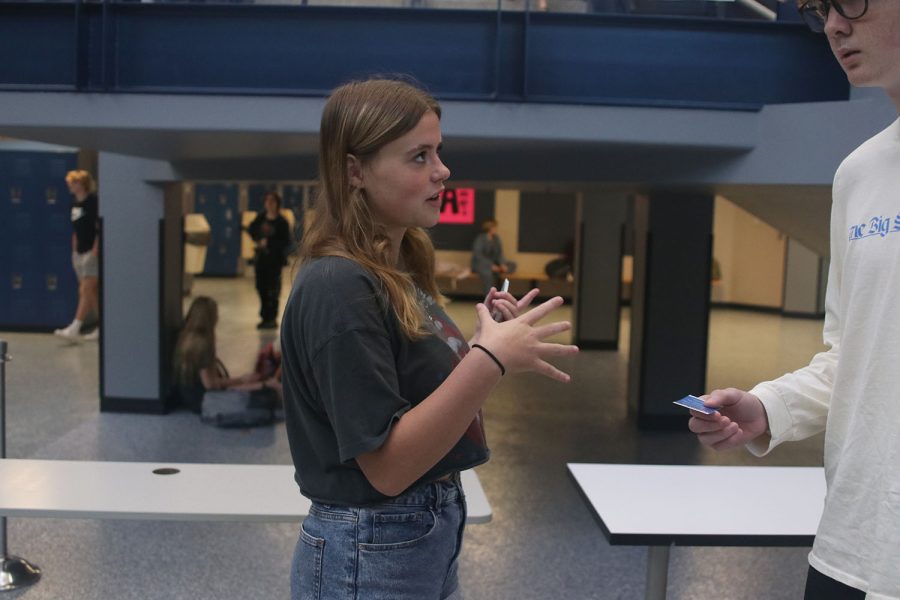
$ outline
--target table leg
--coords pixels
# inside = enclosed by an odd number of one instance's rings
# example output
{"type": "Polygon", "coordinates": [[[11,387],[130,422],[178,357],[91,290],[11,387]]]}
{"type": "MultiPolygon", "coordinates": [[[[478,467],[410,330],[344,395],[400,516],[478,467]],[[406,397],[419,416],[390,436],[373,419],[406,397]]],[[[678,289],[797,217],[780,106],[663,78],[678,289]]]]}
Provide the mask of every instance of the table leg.
{"type": "Polygon", "coordinates": [[[666,596],[668,567],[670,546],[650,546],[648,549],[648,554],[646,588],[645,596],[646,600],[664,600],[666,596]]]}

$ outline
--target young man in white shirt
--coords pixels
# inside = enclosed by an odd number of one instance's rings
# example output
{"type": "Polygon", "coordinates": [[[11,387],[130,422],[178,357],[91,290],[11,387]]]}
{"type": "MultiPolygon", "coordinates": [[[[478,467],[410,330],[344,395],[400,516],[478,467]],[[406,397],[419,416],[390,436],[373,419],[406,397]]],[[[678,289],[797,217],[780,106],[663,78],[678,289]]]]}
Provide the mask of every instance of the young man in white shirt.
{"type": "MultiPolygon", "coordinates": [[[[746,445],[753,454],[764,455],[781,442],[802,439],[825,430],[824,464],[828,489],[824,511],[809,560],[805,600],[900,598],[900,404],[900,145],[899,119],[847,156],[835,174],[831,223],[831,263],[826,300],[824,339],[829,349],[815,356],[808,366],[745,392],[737,389],[715,390],[705,398],[705,404],[720,411],[708,417],[693,411],[689,426],[703,444],[721,450],[746,445]]],[[[800,0],[797,5],[811,29],[825,33],[834,54],[853,85],[884,88],[900,114],[900,0],[800,0]]]]}

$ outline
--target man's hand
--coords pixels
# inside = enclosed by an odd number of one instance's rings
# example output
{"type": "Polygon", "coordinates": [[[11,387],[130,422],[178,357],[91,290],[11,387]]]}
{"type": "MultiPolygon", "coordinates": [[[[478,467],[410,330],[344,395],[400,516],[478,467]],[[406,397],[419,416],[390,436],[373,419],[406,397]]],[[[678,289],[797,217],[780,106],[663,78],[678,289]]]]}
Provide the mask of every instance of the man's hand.
{"type": "Polygon", "coordinates": [[[768,430],[768,421],[765,409],[758,397],[736,388],[729,388],[724,390],[716,390],[701,398],[707,407],[717,409],[717,413],[705,415],[696,411],[691,412],[692,416],[688,424],[690,431],[696,433],[700,442],[704,445],[717,450],[724,450],[745,445],[768,430]]]}

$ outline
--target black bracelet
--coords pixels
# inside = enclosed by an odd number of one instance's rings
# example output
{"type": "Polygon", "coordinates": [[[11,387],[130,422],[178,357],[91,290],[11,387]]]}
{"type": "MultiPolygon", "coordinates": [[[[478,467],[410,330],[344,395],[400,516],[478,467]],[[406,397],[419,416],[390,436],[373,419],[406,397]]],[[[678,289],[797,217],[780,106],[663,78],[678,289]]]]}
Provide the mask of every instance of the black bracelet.
{"type": "Polygon", "coordinates": [[[481,350],[489,356],[496,364],[499,368],[501,372],[501,376],[505,375],[506,369],[497,357],[491,352],[487,349],[481,345],[476,343],[477,344],[472,344],[472,348],[477,348],[481,350]]]}

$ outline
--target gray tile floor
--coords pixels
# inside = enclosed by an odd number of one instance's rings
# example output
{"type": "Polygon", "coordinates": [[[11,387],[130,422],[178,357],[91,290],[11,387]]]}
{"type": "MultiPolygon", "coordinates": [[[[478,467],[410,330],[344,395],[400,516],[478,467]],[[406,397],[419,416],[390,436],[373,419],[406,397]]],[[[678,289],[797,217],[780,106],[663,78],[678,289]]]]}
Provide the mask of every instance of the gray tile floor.
{"type": "MultiPolygon", "coordinates": [[[[491,524],[469,527],[460,571],[468,600],[642,599],[647,555],[642,547],[610,547],[564,471],[566,461],[695,464],[821,465],[821,437],[780,449],[761,460],[740,450],[720,454],[701,448],[688,432],[652,433],[637,431],[625,410],[627,346],[617,352],[584,352],[564,365],[575,377],[568,387],[529,375],[503,380],[484,409],[493,459],[477,470],[495,514],[491,524]]],[[[288,598],[289,565],[297,528],[296,524],[190,523],[15,518],[8,521],[8,550],[41,566],[44,577],[34,588],[7,593],[5,597],[31,600],[288,598]]],[[[97,343],[69,345],[47,334],[2,333],[15,360],[7,365],[7,445],[9,457],[98,460],[263,463],[290,463],[284,429],[222,430],[202,425],[194,415],[182,412],[161,416],[98,413],[97,343]]],[[[802,597],[807,549],[798,548],[675,548],[670,556],[669,599],[791,599],[802,597]]],[[[711,317],[709,386],[746,386],[801,366],[821,347],[821,322],[715,309],[711,317]]],[[[251,369],[255,349],[275,337],[255,330],[257,303],[250,277],[231,280],[199,279],[193,293],[210,295],[220,301],[219,347],[223,359],[233,372],[251,369]]],[[[473,305],[454,301],[448,309],[465,332],[473,327],[473,305]]],[[[623,317],[623,339],[627,345],[627,310],[623,317]]],[[[557,318],[568,318],[569,308],[561,308],[557,318]]]]}

